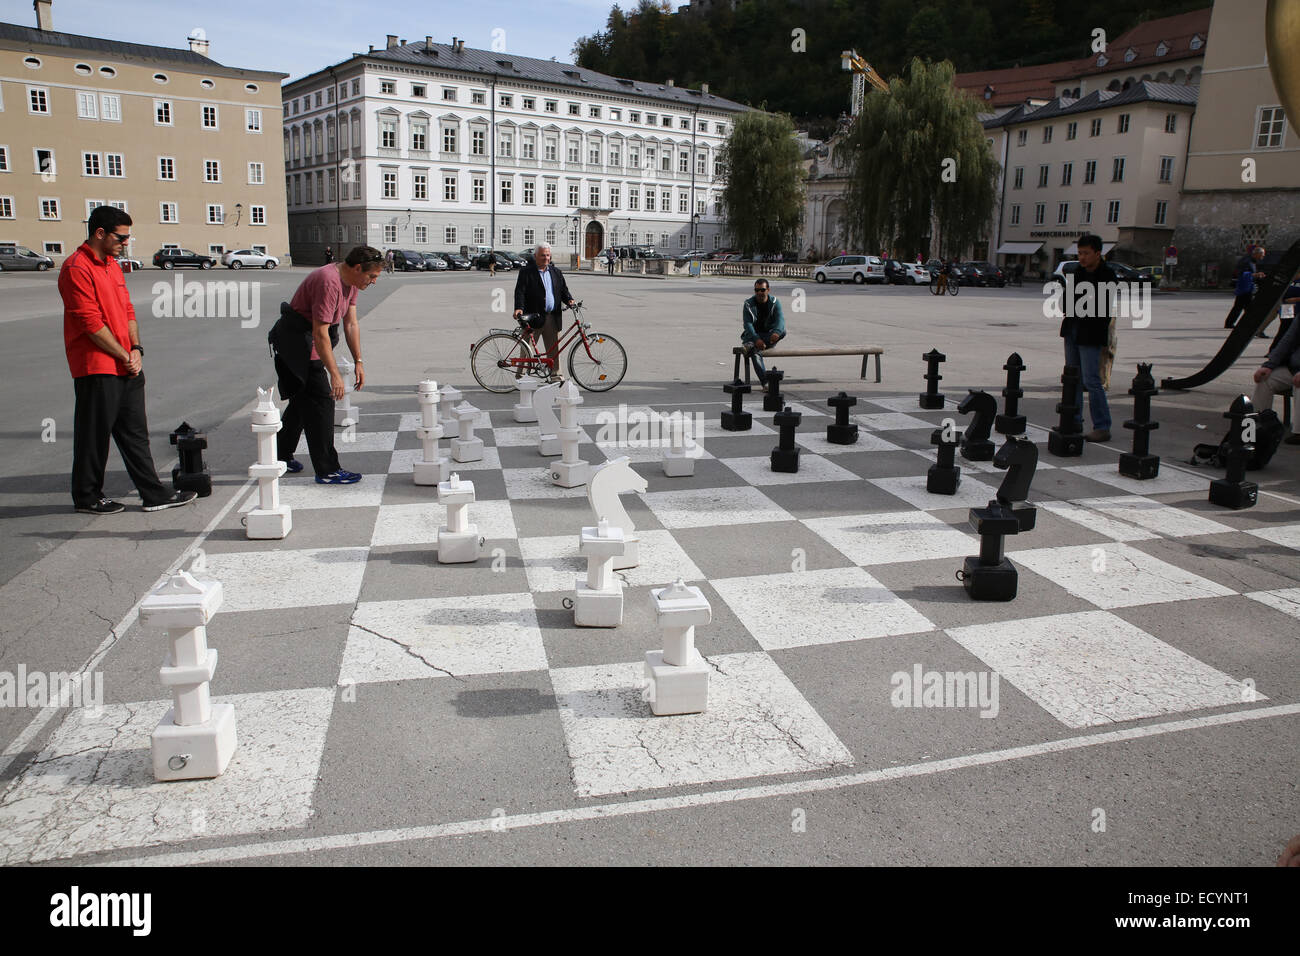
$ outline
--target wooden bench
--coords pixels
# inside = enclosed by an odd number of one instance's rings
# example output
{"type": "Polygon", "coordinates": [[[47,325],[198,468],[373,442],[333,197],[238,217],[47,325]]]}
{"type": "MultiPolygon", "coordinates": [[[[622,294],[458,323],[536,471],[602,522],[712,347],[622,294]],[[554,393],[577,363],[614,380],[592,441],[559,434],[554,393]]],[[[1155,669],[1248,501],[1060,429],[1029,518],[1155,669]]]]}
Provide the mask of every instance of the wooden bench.
{"type": "MultiPolygon", "coordinates": [[[[832,356],[845,355],[862,355],[861,378],[866,379],[869,358],[875,356],[875,383],[881,383],[881,357],[884,349],[880,347],[823,347],[783,348],[779,347],[761,352],[765,360],[792,357],[832,356]]],[[[744,382],[751,382],[751,363],[745,360],[745,347],[733,347],[733,354],[735,358],[734,378],[739,380],[742,362],[745,368],[744,382]]]]}

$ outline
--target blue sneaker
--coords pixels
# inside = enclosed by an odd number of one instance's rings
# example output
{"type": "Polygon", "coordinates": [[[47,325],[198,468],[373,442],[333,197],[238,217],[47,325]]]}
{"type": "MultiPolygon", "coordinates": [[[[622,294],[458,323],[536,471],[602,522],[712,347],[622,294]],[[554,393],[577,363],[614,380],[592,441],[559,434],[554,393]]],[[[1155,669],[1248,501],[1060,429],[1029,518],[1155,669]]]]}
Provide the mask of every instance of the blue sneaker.
{"type": "Polygon", "coordinates": [[[292,473],[298,473],[303,471],[303,464],[299,461],[295,459],[291,459],[286,462],[287,472],[292,473]]]}
{"type": "Polygon", "coordinates": [[[355,483],[360,480],[362,476],[360,474],[343,471],[337,471],[324,476],[318,475],[314,478],[317,484],[336,484],[338,485],[355,483]]]}

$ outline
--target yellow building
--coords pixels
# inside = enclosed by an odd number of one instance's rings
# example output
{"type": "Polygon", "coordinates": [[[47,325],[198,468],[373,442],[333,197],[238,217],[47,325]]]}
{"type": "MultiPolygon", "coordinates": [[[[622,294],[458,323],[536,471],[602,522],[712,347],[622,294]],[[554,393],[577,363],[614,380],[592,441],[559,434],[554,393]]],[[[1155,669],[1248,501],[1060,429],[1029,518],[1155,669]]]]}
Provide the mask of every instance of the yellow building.
{"type": "Polygon", "coordinates": [[[280,82],[287,74],[226,67],[209,58],[206,38],[191,36],[187,49],[175,49],[54,32],[50,0],[36,0],[37,27],[0,23],[0,242],[17,243],[54,257],[56,266],[85,239],[88,210],[103,203],[122,207],[133,217],[131,253],[148,265],[155,251],[169,245],[210,253],[257,247],[282,257],[288,252],[280,82]]]}

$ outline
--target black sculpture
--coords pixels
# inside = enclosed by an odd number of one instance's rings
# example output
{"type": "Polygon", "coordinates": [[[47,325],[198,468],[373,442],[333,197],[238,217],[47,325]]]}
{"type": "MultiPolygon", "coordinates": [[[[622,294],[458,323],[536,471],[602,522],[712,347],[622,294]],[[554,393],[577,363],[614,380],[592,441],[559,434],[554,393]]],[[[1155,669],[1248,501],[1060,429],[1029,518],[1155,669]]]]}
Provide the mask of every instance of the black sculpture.
{"type": "Polygon", "coordinates": [[[194,491],[200,497],[210,496],[212,491],[211,477],[207,466],[204,462],[202,453],[207,447],[207,438],[205,433],[198,432],[184,421],[169,437],[170,444],[177,446],[180,465],[172,469],[173,486],[176,491],[194,491]]]}
{"type": "Polygon", "coordinates": [[[771,451],[771,465],[773,472],[798,473],[800,448],[795,443],[795,430],[801,420],[801,414],[787,407],[774,416],[774,422],[779,428],[779,444],[771,451]]]}
{"type": "Polygon", "coordinates": [[[927,372],[923,377],[927,382],[927,391],[919,395],[919,408],[931,410],[944,408],[945,396],[938,392],[938,382],[943,378],[939,373],[939,364],[946,361],[946,356],[933,348],[929,353],[925,353],[922,357],[927,363],[927,372]]]}
{"type": "Polygon", "coordinates": [[[1149,453],[1150,432],[1160,427],[1151,418],[1151,400],[1158,392],[1151,372],[1152,364],[1139,364],[1129,392],[1134,398],[1134,417],[1124,423],[1124,428],[1134,431],[1132,453],[1121,453],[1118,470],[1120,474],[1138,480],[1154,479],[1158,475],[1160,458],[1149,453]]]}
{"type": "Polygon", "coordinates": [[[723,387],[724,392],[731,396],[732,406],[730,410],[723,410],[721,418],[721,425],[724,430],[733,431],[751,430],[752,426],[752,414],[743,410],[742,406],[744,395],[751,391],[751,386],[737,378],[733,382],[723,387]]]}
{"type": "Polygon", "coordinates": [[[1252,507],[1257,503],[1258,484],[1244,480],[1247,462],[1254,451],[1253,439],[1257,425],[1257,414],[1250,399],[1244,395],[1239,395],[1224,416],[1231,422],[1227,440],[1227,473],[1225,478],[1213,480],[1210,485],[1209,502],[1237,510],[1252,507]]]}
{"type": "Polygon", "coordinates": [[[1081,409],[1081,372],[1077,366],[1066,365],[1061,376],[1062,388],[1061,400],[1056,406],[1056,410],[1060,415],[1058,425],[1049,432],[1048,447],[1050,453],[1060,457],[1076,457],[1082,455],[1085,444],[1081,424],[1077,416],[1081,409]]]}
{"type": "Polygon", "coordinates": [[[972,461],[989,461],[994,458],[995,448],[989,437],[996,413],[997,403],[994,397],[983,391],[972,390],[960,404],[957,409],[960,414],[975,413],[961,440],[961,453],[963,458],[972,461]]]}
{"type": "Polygon", "coordinates": [[[835,410],[835,422],[827,426],[827,442],[843,445],[853,444],[858,441],[859,433],[858,424],[849,422],[849,409],[857,403],[857,399],[848,395],[843,391],[828,400],[827,404],[835,410]]]}

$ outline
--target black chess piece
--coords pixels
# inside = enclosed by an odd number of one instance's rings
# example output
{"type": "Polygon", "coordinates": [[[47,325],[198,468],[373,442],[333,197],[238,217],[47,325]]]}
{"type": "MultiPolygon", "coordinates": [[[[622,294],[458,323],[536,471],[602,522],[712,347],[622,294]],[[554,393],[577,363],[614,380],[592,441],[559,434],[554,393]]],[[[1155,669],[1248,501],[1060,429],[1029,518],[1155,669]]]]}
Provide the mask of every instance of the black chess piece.
{"type": "Polygon", "coordinates": [[[1022,435],[1028,426],[1026,416],[1018,414],[1018,403],[1025,393],[1020,386],[1021,373],[1027,369],[1019,353],[1013,353],[1003,367],[1007,372],[1007,384],[1002,393],[1004,400],[1004,412],[996,417],[995,427],[998,433],[1007,436],[1022,435]]]}
{"type": "Polygon", "coordinates": [[[209,470],[203,459],[203,450],[207,448],[207,438],[205,433],[198,432],[184,421],[169,437],[170,444],[176,445],[180,464],[172,469],[172,480],[175,491],[194,491],[200,497],[211,496],[212,486],[209,470]]]}
{"type": "Polygon", "coordinates": [[[939,373],[939,364],[946,361],[946,356],[934,349],[922,356],[927,363],[927,372],[923,377],[927,382],[926,392],[919,394],[919,408],[932,410],[944,408],[945,396],[938,392],[938,382],[943,378],[939,373]]]}
{"type": "Polygon", "coordinates": [[[1081,399],[1081,372],[1077,366],[1066,365],[1061,376],[1062,388],[1061,400],[1055,407],[1060,416],[1058,425],[1049,432],[1048,449],[1051,454],[1061,457],[1075,457],[1082,456],[1085,444],[1081,424],[1076,418],[1082,407],[1078,403],[1081,399]]]}
{"type": "Polygon", "coordinates": [[[1244,480],[1247,462],[1254,451],[1254,443],[1245,441],[1247,428],[1253,434],[1256,427],[1257,417],[1250,399],[1244,395],[1239,395],[1224,416],[1231,422],[1227,440],[1227,473],[1225,478],[1213,480],[1210,485],[1209,502],[1237,510],[1252,507],[1257,503],[1258,484],[1244,480]]]}
{"type": "Polygon", "coordinates": [[[795,430],[801,420],[801,414],[788,407],[774,415],[774,422],[779,428],[779,444],[771,451],[771,467],[774,472],[798,473],[800,448],[795,444],[795,430]]]}
{"type": "Polygon", "coordinates": [[[1118,469],[1120,474],[1138,480],[1152,479],[1158,476],[1160,459],[1149,451],[1150,432],[1158,428],[1159,424],[1151,420],[1151,400],[1158,392],[1151,372],[1152,364],[1139,364],[1129,392],[1134,398],[1134,417],[1124,423],[1124,428],[1134,430],[1132,452],[1121,454],[1118,469]]]}
{"type": "Polygon", "coordinates": [[[974,417],[963,435],[961,442],[961,453],[963,458],[972,461],[991,461],[995,453],[995,446],[989,438],[997,407],[996,399],[984,391],[971,390],[967,397],[962,401],[957,410],[960,414],[974,413],[974,417]]]}
{"type": "Polygon", "coordinates": [[[721,418],[722,429],[730,431],[743,431],[752,429],[752,414],[743,410],[742,406],[744,395],[752,391],[752,386],[742,381],[737,377],[733,382],[723,387],[725,393],[731,395],[732,405],[731,410],[723,410],[721,418]]]}
{"type": "Polygon", "coordinates": [[[927,473],[927,491],[934,494],[954,495],[959,486],[961,478],[961,468],[955,464],[955,453],[961,438],[961,433],[955,430],[954,423],[947,423],[945,426],[934,430],[929,441],[938,447],[937,463],[931,466],[927,473]],[[944,433],[948,431],[948,439],[944,438],[944,433]]]}
{"type": "Polygon", "coordinates": [[[1033,529],[1036,522],[1036,508],[1015,506],[1026,501],[1036,469],[1038,453],[1036,444],[1022,437],[1011,437],[999,450],[994,462],[995,466],[1007,469],[1007,474],[998,490],[996,499],[989,502],[985,508],[971,508],[969,514],[970,523],[981,537],[980,555],[966,558],[959,576],[967,593],[973,600],[992,601],[1007,601],[1015,599],[1018,589],[1018,570],[1004,554],[1005,537],[1033,529]]]}
{"type": "Polygon", "coordinates": [[[996,493],[996,500],[1005,509],[1011,510],[1017,516],[1020,532],[1032,530],[1036,523],[1036,508],[1024,504],[1028,498],[1038,461],[1038,449],[1035,443],[1022,435],[1009,438],[999,450],[993,461],[995,467],[1008,470],[996,493]]]}
{"type": "Polygon", "coordinates": [[[842,391],[828,400],[826,404],[835,409],[836,418],[834,423],[827,426],[827,442],[843,445],[853,444],[858,441],[859,433],[859,426],[855,423],[849,423],[849,409],[857,403],[857,399],[848,395],[842,391]]]}
{"type": "Polygon", "coordinates": [[[780,384],[784,376],[784,372],[774,367],[766,371],[766,384],[767,390],[764,396],[763,405],[764,411],[779,412],[784,408],[784,397],[780,391],[780,384]]]}

